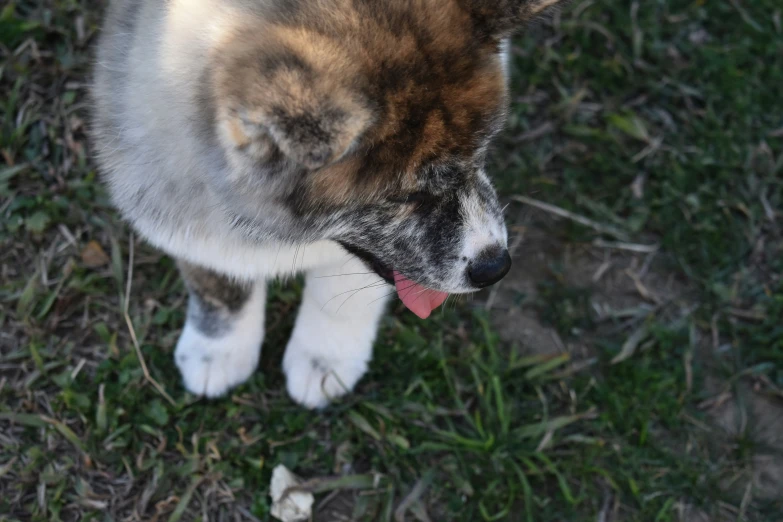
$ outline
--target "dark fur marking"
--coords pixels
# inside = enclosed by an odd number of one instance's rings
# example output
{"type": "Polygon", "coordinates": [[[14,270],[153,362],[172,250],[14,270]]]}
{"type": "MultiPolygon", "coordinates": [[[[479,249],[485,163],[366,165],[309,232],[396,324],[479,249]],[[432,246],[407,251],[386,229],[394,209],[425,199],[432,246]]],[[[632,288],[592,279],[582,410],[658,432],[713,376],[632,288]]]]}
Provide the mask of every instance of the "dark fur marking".
{"type": "Polygon", "coordinates": [[[280,131],[287,136],[288,140],[296,144],[295,150],[310,163],[317,164],[324,164],[333,152],[332,147],[335,133],[334,129],[347,119],[347,114],[337,109],[328,109],[315,114],[307,113],[296,115],[291,115],[282,107],[273,108],[273,114],[280,131]]]}
{"type": "Polygon", "coordinates": [[[292,52],[285,52],[281,51],[270,54],[261,55],[258,59],[260,73],[265,76],[271,77],[280,70],[288,71],[295,70],[304,75],[305,79],[312,79],[313,73],[312,68],[299,56],[292,52]]]}
{"type": "Polygon", "coordinates": [[[325,373],[330,371],[329,367],[326,365],[325,361],[319,358],[312,358],[310,361],[312,369],[321,371],[325,373]]]}
{"type": "Polygon", "coordinates": [[[184,262],[179,260],[178,265],[189,292],[188,317],[201,333],[209,337],[219,337],[225,334],[232,326],[233,316],[240,312],[249,298],[252,288],[250,284],[238,283],[213,271],[184,262]]]}
{"type": "Polygon", "coordinates": [[[458,0],[458,4],[471,17],[474,37],[479,40],[498,44],[502,38],[507,36],[517,28],[532,17],[531,5],[537,3],[532,0],[458,0]]]}

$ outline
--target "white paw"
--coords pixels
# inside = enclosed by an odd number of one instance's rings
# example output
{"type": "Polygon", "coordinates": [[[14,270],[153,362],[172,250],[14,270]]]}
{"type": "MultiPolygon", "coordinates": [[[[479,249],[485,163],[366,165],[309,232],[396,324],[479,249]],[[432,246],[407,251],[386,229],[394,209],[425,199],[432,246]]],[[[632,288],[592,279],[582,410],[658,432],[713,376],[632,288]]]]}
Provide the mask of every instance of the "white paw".
{"type": "Polygon", "coordinates": [[[286,376],[288,393],[294,401],[310,409],[324,408],[333,400],[351,391],[355,385],[367,370],[367,362],[362,359],[328,359],[309,354],[303,347],[298,346],[293,339],[289,344],[284,357],[283,366],[286,376]]]}
{"type": "Polygon", "coordinates": [[[289,394],[294,401],[308,408],[323,408],[333,400],[351,391],[366,371],[372,356],[372,349],[389,290],[375,274],[367,274],[367,268],[357,259],[349,257],[348,261],[311,270],[307,278],[302,303],[293,332],[285,353],[283,364],[289,394]],[[354,291],[346,292],[346,288],[368,290],[359,294],[354,291]]]}
{"type": "Polygon", "coordinates": [[[255,371],[259,362],[261,338],[242,339],[237,335],[230,335],[223,338],[213,339],[205,336],[193,328],[186,325],[175,351],[175,360],[183,378],[186,389],[195,395],[204,395],[211,398],[221,396],[231,389],[247,380],[255,371]]]}

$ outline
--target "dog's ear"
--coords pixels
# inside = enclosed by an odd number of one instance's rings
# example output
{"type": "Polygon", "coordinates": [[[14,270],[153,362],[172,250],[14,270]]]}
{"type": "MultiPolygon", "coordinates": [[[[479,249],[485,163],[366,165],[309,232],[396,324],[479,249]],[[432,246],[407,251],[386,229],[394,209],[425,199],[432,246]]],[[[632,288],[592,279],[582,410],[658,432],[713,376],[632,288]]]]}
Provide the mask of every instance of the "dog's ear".
{"type": "Polygon", "coordinates": [[[273,45],[271,49],[245,49],[222,69],[216,87],[224,131],[223,138],[236,148],[246,149],[258,158],[268,155],[276,148],[292,161],[308,169],[314,170],[338,161],[357,144],[374,119],[369,105],[357,91],[343,81],[351,77],[340,73],[339,66],[325,69],[305,62],[299,54],[273,45]]]}
{"type": "Polygon", "coordinates": [[[349,97],[334,94],[324,99],[314,98],[304,101],[285,96],[267,110],[259,113],[259,124],[268,134],[282,152],[293,161],[309,169],[317,169],[339,160],[358,142],[371,121],[371,113],[349,97]]]}
{"type": "Polygon", "coordinates": [[[271,97],[261,106],[234,106],[228,113],[223,126],[228,132],[222,133],[234,148],[250,150],[257,157],[261,158],[271,155],[273,145],[293,162],[310,170],[318,169],[339,160],[357,144],[372,120],[372,112],[350,96],[338,93],[323,97],[310,93],[300,97],[288,92],[271,97]]]}
{"type": "Polygon", "coordinates": [[[496,39],[506,37],[516,29],[532,19],[544,13],[567,0],[460,0],[469,11],[486,37],[496,39]]]}
{"type": "Polygon", "coordinates": [[[287,157],[295,163],[313,171],[337,161],[356,145],[372,121],[372,114],[362,103],[346,92],[319,93],[300,85],[292,90],[271,88],[267,90],[268,96],[266,103],[252,107],[240,107],[234,111],[239,132],[235,144],[240,147],[254,141],[259,145],[264,141],[270,141],[287,157]]]}

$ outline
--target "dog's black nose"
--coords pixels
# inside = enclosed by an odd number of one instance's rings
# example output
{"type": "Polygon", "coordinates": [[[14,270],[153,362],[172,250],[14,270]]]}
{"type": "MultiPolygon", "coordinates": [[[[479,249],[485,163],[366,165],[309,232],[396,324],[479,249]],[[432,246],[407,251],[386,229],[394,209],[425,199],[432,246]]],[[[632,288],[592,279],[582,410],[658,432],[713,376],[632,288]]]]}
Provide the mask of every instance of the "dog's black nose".
{"type": "Polygon", "coordinates": [[[476,287],[483,288],[499,282],[509,271],[512,263],[508,250],[504,248],[496,247],[491,247],[480,253],[471,263],[468,268],[468,275],[470,280],[476,287]]]}

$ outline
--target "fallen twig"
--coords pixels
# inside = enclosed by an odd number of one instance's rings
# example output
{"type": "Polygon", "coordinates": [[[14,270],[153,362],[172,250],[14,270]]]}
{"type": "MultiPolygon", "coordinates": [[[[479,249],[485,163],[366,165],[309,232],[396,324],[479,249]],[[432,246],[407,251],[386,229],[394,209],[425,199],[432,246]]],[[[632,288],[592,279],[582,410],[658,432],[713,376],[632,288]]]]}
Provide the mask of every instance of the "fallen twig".
{"type": "Polygon", "coordinates": [[[766,320],[767,316],[763,311],[751,310],[745,310],[738,308],[733,307],[728,310],[730,315],[737,317],[741,319],[756,321],[762,321],[766,320]]]}
{"type": "Polygon", "coordinates": [[[551,122],[547,122],[535,128],[521,134],[517,136],[513,139],[513,143],[520,143],[534,140],[540,137],[550,133],[554,131],[555,127],[551,122]]]}
{"type": "Polygon", "coordinates": [[[526,204],[550,213],[573,221],[602,233],[612,236],[623,241],[628,241],[628,237],[623,231],[611,226],[602,224],[583,216],[574,213],[560,207],[521,195],[515,195],[510,198],[518,202],[526,204]]]}
{"type": "Polygon", "coordinates": [[[660,249],[660,245],[656,244],[650,245],[607,241],[600,239],[593,240],[593,245],[597,247],[623,250],[640,253],[652,253],[656,252],[660,249]]]}
{"type": "Polygon", "coordinates": [[[132,283],[134,250],[134,239],[132,234],[129,243],[129,252],[127,280],[123,311],[124,318],[131,337],[132,341],[137,357],[142,368],[145,380],[150,383],[172,406],[177,404],[165,390],[151,375],[141,352],[135,330],[129,314],[129,306],[132,283]]]}

